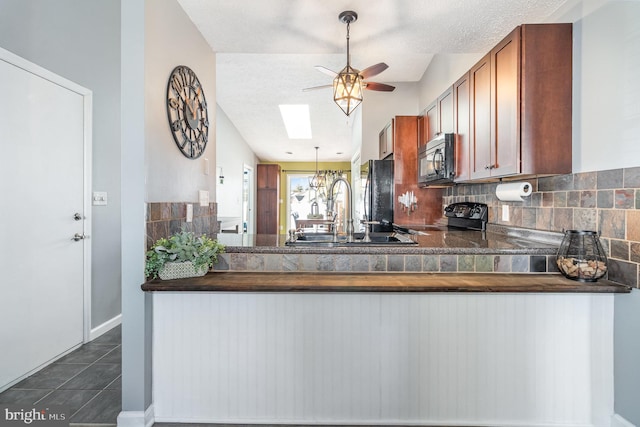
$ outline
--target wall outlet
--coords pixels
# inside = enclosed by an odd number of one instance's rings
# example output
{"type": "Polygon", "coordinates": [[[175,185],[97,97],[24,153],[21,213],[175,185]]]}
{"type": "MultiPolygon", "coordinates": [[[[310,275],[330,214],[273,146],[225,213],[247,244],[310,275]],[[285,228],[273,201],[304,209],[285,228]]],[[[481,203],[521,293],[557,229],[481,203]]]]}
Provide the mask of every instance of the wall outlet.
{"type": "Polygon", "coordinates": [[[509,205],[502,205],[502,221],[505,222],[509,222],[509,205]]]}
{"type": "Polygon", "coordinates": [[[186,222],[192,222],[193,220],[193,205],[191,204],[187,204],[186,207],[186,222]]]}

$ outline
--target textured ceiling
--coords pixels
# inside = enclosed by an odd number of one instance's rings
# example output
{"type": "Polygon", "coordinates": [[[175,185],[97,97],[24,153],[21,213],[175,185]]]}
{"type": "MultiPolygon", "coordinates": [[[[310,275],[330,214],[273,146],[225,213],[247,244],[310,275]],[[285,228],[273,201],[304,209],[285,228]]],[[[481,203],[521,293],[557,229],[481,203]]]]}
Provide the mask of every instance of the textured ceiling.
{"type": "Polygon", "coordinates": [[[338,72],[346,63],[346,25],[338,21],[338,14],[346,9],[358,12],[358,20],[351,25],[350,41],[353,67],[362,69],[379,62],[388,63],[389,69],[369,80],[386,83],[419,81],[435,54],[486,52],[516,26],[522,23],[542,22],[567,0],[368,0],[178,0],[217,55],[217,102],[259,158],[272,161],[315,161],[315,146],[319,146],[320,161],[349,161],[351,156],[350,121],[332,101],[330,89],[302,92],[302,88],[330,84],[332,78],[312,68],[318,64],[338,72]],[[310,104],[313,140],[288,140],[279,112],[278,104],[310,104]]]}

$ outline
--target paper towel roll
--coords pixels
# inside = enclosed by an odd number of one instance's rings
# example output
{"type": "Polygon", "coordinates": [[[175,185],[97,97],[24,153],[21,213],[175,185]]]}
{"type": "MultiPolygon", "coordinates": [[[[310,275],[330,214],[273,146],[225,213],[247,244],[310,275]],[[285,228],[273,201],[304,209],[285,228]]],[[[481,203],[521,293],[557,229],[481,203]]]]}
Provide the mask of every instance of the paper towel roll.
{"type": "Polygon", "coordinates": [[[532,185],[528,182],[511,182],[513,183],[499,184],[496,189],[496,195],[500,201],[523,201],[523,197],[531,196],[532,190],[532,185]]]}

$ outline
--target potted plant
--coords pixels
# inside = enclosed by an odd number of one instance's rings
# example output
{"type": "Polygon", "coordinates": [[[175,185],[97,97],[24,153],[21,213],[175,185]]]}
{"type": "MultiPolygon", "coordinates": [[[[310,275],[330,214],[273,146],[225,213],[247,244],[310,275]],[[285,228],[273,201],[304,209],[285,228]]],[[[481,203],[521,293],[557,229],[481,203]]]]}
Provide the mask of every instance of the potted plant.
{"type": "Polygon", "coordinates": [[[146,254],[145,276],[153,279],[158,278],[166,280],[205,275],[209,269],[217,260],[217,254],[225,251],[223,245],[205,235],[197,236],[192,232],[183,230],[167,238],[162,238],[156,241],[146,254]]]}

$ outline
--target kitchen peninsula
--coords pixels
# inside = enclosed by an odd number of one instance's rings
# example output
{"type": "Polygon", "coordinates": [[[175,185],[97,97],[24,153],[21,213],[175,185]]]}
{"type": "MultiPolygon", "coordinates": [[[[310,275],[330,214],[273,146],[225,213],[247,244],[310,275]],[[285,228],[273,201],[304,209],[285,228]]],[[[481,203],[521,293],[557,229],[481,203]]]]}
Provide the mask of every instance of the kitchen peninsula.
{"type": "Polygon", "coordinates": [[[547,274],[557,246],[551,234],[540,237],[513,233],[491,227],[489,231],[458,231],[435,227],[414,236],[418,244],[398,247],[339,247],[305,248],[285,246],[285,236],[237,236],[237,246],[228,246],[215,271],[202,278],[147,282],[142,288],[152,293],[154,310],[153,373],[155,420],[162,422],[188,422],[298,424],[374,424],[553,425],[596,425],[610,413],[613,382],[613,293],[630,290],[606,281],[590,284],[569,281],[556,273],[547,274]],[[276,288],[281,278],[300,287],[276,288]],[[215,289],[215,284],[237,285],[215,289]]]}

